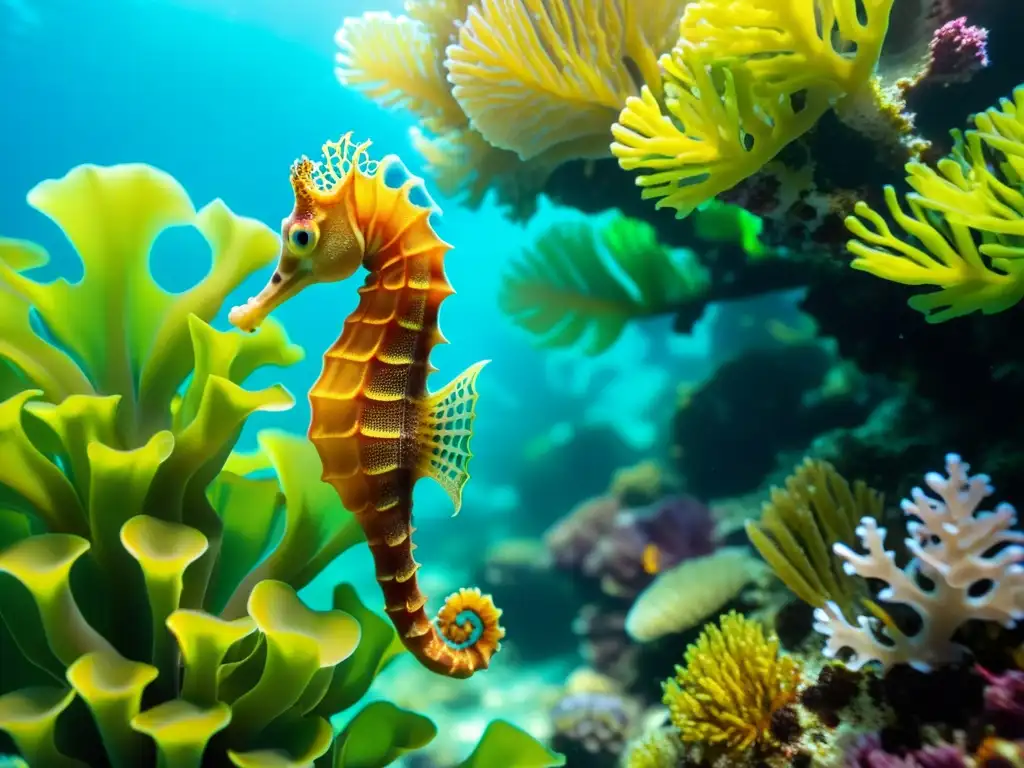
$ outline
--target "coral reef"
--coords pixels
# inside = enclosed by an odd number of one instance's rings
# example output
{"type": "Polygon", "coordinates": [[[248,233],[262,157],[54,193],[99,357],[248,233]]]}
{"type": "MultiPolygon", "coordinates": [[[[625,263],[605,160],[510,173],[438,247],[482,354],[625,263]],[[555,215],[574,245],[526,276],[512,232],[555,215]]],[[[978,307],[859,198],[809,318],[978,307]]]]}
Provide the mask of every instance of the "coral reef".
{"type": "Polygon", "coordinates": [[[838,361],[826,347],[816,342],[784,345],[779,348],[749,351],[721,365],[710,379],[681,397],[673,419],[674,456],[686,490],[702,498],[715,499],[737,496],[757,489],[776,465],[776,452],[804,449],[813,438],[825,430],[861,424],[878,396],[871,387],[817,397],[811,395],[816,389],[823,394],[830,373],[838,361]],[[750,382],[756,379],[759,384],[759,397],[749,397],[750,382]]]}
{"type": "Polygon", "coordinates": [[[715,549],[714,520],[709,509],[693,497],[665,497],[645,508],[624,510],[617,515],[614,527],[598,540],[581,563],[581,570],[584,575],[599,582],[603,592],[611,596],[634,597],[652,581],[656,572],[672,568],[683,561],[709,554],[715,549]]]}
{"type": "Polygon", "coordinates": [[[849,768],[967,768],[966,756],[963,750],[953,745],[926,746],[919,749],[906,751],[898,756],[882,749],[881,741],[875,734],[862,737],[845,755],[845,765],[849,768]]]}
{"type": "Polygon", "coordinates": [[[934,78],[941,82],[967,82],[979,71],[990,65],[987,50],[988,29],[968,24],[967,17],[962,16],[945,23],[936,32],[929,46],[929,63],[923,76],[934,78]]]}

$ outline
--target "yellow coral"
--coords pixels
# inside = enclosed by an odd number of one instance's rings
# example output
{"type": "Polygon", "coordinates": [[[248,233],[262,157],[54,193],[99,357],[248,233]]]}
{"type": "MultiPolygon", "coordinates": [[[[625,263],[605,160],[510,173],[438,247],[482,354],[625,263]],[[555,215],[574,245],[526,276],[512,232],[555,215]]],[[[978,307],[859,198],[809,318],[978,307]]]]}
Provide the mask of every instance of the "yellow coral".
{"type": "Polygon", "coordinates": [[[657,198],[657,207],[674,207],[678,218],[756,172],[789,143],[810,129],[840,96],[856,91],[868,80],[878,58],[893,0],[863,1],[864,20],[859,19],[855,0],[701,0],[688,4],[679,25],[680,37],[672,52],[659,60],[664,73],[664,104],[650,88],[628,99],[612,132],[615,140],[611,148],[623,169],[644,171],[637,179],[645,199],[657,198]]]}
{"type": "Polygon", "coordinates": [[[472,0],[407,0],[405,7],[406,13],[413,19],[423,24],[432,36],[438,41],[446,45],[456,40],[459,25],[466,19],[472,0]]]}
{"type": "Polygon", "coordinates": [[[643,736],[627,748],[624,759],[625,768],[677,768],[681,763],[683,756],[683,749],[678,736],[671,728],[665,727],[653,731],[643,736]]]}
{"type": "Polygon", "coordinates": [[[684,4],[683,0],[567,0],[555,3],[538,0],[483,0],[470,8],[455,45],[448,48],[446,62],[455,97],[475,127],[494,146],[514,151],[525,161],[559,146],[564,157],[605,157],[608,153],[608,131],[627,96],[635,95],[644,82],[659,95],[661,90],[657,56],[671,46],[671,32],[684,4]]]}
{"type": "Polygon", "coordinates": [[[887,29],[894,0],[702,0],[689,5],[680,23],[680,35],[703,61],[741,66],[754,77],[761,92],[788,96],[806,89],[821,89],[835,96],[852,93],[865,84],[876,66],[887,29]]]}
{"type": "Polygon", "coordinates": [[[904,197],[910,214],[904,211],[892,186],[884,190],[888,211],[906,236],[895,235],[883,217],[862,201],[845,223],[855,237],[847,246],[855,258],[852,267],[904,285],[934,285],[940,290],[912,297],[907,304],[926,315],[927,322],[936,323],[979,311],[990,315],[1007,309],[1024,298],[1024,154],[1024,85],[1016,89],[1013,101],[1006,100],[973,118],[975,128],[963,135],[954,131],[955,149],[934,168],[916,161],[906,163],[907,179],[914,192],[904,197]]]}
{"type": "Polygon", "coordinates": [[[676,676],[665,683],[663,700],[684,742],[697,742],[736,757],[756,746],[771,742],[769,730],[773,714],[796,699],[802,669],[797,661],[779,653],[778,639],[766,634],[763,626],[732,611],[721,618],[719,626],[709,625],[686,653],[686,667],[676,667],[676,676]]]}
{"type": "Polygon", "coordinates": [[[490,189],[495,189],[500,203],[510,206],[516,218],[528,218],[535,210],[537,197],[556,165],[542,157],[526,162],[521,161],[516,154],[490,145],[477,131],[467,128],[446,131],[437,137],[430,137],[414,125],[410,130],[410,140],[414,148],[427,163],[426,169],[444,195],[453,198],[462,197],[461,202],[472,210],[479,207],[490,189]]]}
{"type": "Polygon", "coordinates": [[[368,12],[361,16],[346,18],[335,38],[339,50],[336,56],[336,75],[341,83],[360,91],[384,107],[404,107],[415,113],[433,130],[463,127],[468,121],[452,95],[443,64],[444,41],[436,39],[429,26],[404,16],[395,17],[385,12],[368,12]]]}

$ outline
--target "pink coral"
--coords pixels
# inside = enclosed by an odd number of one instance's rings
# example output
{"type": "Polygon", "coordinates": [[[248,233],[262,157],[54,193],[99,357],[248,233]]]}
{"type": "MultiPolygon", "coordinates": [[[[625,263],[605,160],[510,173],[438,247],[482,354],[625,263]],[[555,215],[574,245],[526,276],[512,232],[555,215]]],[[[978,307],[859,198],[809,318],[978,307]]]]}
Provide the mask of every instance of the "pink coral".
{"type": "Polygon", "coordinates": [[[969,81],[977,72],[989,65],[987,50],[988,29],[967,24],[967,17],[959,17],[942,25],[935,33],[929,47],[930,55],[930,63],[926,76],[940,82],[948,83],[969,81]]]}

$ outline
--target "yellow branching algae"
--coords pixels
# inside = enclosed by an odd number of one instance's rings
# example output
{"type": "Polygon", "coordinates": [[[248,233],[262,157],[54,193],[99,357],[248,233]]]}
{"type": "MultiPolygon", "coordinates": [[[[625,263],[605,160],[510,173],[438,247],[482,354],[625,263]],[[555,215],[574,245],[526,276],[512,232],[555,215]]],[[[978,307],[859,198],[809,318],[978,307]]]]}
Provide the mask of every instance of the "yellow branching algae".
{"type": "Polygon", "coordinates": [[[797,661],[779,652],[779,639],[766,633],[763,625],[731,611],[721,619],[719,626],[709,625],[685,654],[686,667],[677,667],[675,677],[664,684],[664,702],[669,709],[672,721],[684,742],[701,744],[736,758],[755,747],[771,741],[770,727],[773,714],[795,701],[801,679],[801,668],[797,661]]]}
{"type": "Polygon", "coordinates": [[[384,107],[403,107],[418,115],[432,131],[466,126],[466,116],[452,96],[443,63],[443,45],[428,33],[427,27],[405,16],[394,17],[390,14],[370,12],[360,17],[347,18],[335,36],[340,50],[336,55],[336,74],[341,82],[358,90],[384,107]]]}
{"type": "Polygon", "coordinates": [[[894,0],[739,0],[700,0],[687,6],[679,25],[679,39],[673,50],[659,59],[664,73],[664,99],[651,87],[628,99],[613,130],[612,151],[624,169],[642,171],[637,180],[645,199],[658,199],[657,206],[674,208],[678,218],[757,171],[789,143],[807,131],[840,98],[866,85],[876,65],[894,0]]]}
{"type": "Polygon", "coordinates": [[[914,191],[904,197],[906,211],[890,185],[884,189],[887,207],[894,222],[905,234],[895,234],[881,214],[862,201],[845,223],[855,238],[847,245],[854,257],[852,267],[900,284],[936,286],[939,290],[909,298],[908,305],[925,315],[928,322],[937,323],[979,311],[988,315],[1007,310],[1024,298],[1024,85],[1015,89],[1014,98],[973,117],[974,128],[963,134],[954,130],[955,147],[951,153],[934,167],[915,161],[906,164],[907,181],[914,191]]]}

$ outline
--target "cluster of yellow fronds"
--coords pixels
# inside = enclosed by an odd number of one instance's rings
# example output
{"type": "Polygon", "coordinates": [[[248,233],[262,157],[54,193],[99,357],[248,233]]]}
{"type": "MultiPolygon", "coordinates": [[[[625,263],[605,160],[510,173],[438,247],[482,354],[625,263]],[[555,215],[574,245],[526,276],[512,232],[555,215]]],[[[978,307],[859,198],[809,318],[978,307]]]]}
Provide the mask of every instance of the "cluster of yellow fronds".
{"type": "Polygon", "coordinates": [[[645,84],[659,97],[662,91],[658,57],[673,45],[676,24],[687,0],[478,0],[406,0],[404,17],[375,11],[345,20],[335,39],[339,46],[336,72],[342,83],[361,91],[383,106],[405,108],[417,115],[423,130],[414,129],[414,143],[447,193],[464,193],[472,206],[490,186],[499,186],[514,194],[516,185],[536,191],[556,165],[571,158],[609,156],[609,129],[628,97],[638,94],[645,84]]]}
{"type": "Polygon", "coordinates": [[[888,27],[893,0],[697,0],[687,6],[680,22],[678,43],[660,62],[664,75],[664,99],[648,87],[638,97],[629,98],[613,130],[612,151],[624,169],[643,171],[638,180],[645,198],[658,198],[657,207],[672,207],[681,218],[701,204],[756,172],[785,146],[811,128],[837,100],[856,92],[871,80],[888,27]]]}
{"type": "Polygon", "coordinates": [[[677,667],[675,678],[665,682],[663,700],[684,742],[702,744],[736,758],[756,745],[764,746],[771,739],[770,728],[773,714],[796,699],[801,678],[801,667],[795,660],[780,653],[778,639],[767,634],[761,624],[733,611],[721,618],[719,626],[709,625],[685,653],[686,667],[677,667]]]}
{"type": "Polygon", "coordinates": [[[893,219],[906,235],[895,235],[883,217],[862,201],[845,223],[856,238],[847,245],[855,257],[852,267],[901,284],[938,286],[937,291],[911,297],[908,305],[926,315],[927,322],[936,323],[978,311],[991,315],[1009,308],[1024,298],[1024,85],[1016,89],[1013,100],[1003,99],[999,105],[973,117],[974,128],[963,134],[954,130],[955,149],[934,168],[914,160],[906,165],[907,181],[914,192],[904,197],[909,213],[904,211],[892,186],[885,188],[885,201],[893,219]]]}
{"type": "Polygon", "coordinates": [[[358,90],[386,108],[404,108],[417,116],[420,125],[412,130],[412,141],[446,196],[464,195],[469,206],[477,207],[490,187],[499,186],[506,188],[505,198],[514,200],[521,187],[531,199],[543,184],[552,166],[541,162],[523,163],[514,153],[500,149],[487,142],[471,125],[459,102],[454,97],[446,66],[446,49],[457,39],[458,31],[469,13],[470,0],[408,0],[405,5],[407,16],[373,11],[345,19],[335,38],[339,50],[336,56],[336,74],[342,84],[358,90]]]}
{"type": "Polygon", "coordinates": [[[567,159],[616,156],[625,170],[640,170],[643,196],[675,209],[680,217],[758,170],[788,143],[807,131],[838,100],[860,91],[869,82],[881,52],[893,0],[493,0],[407,0],[408,17],[372,12],[347,21],[337,35],[339,79],[387,106],[403,106],[413,111],[436,140],[418,134],[417,141],[441,174],[467,188],[509,172],[501,152],[512,153],[518,162],[550,169],[567,159]],[[465,158],[479,159],[482,146],[493,152],[501,169],[489,172],[489,162],[467,165],[465,158]]]}

